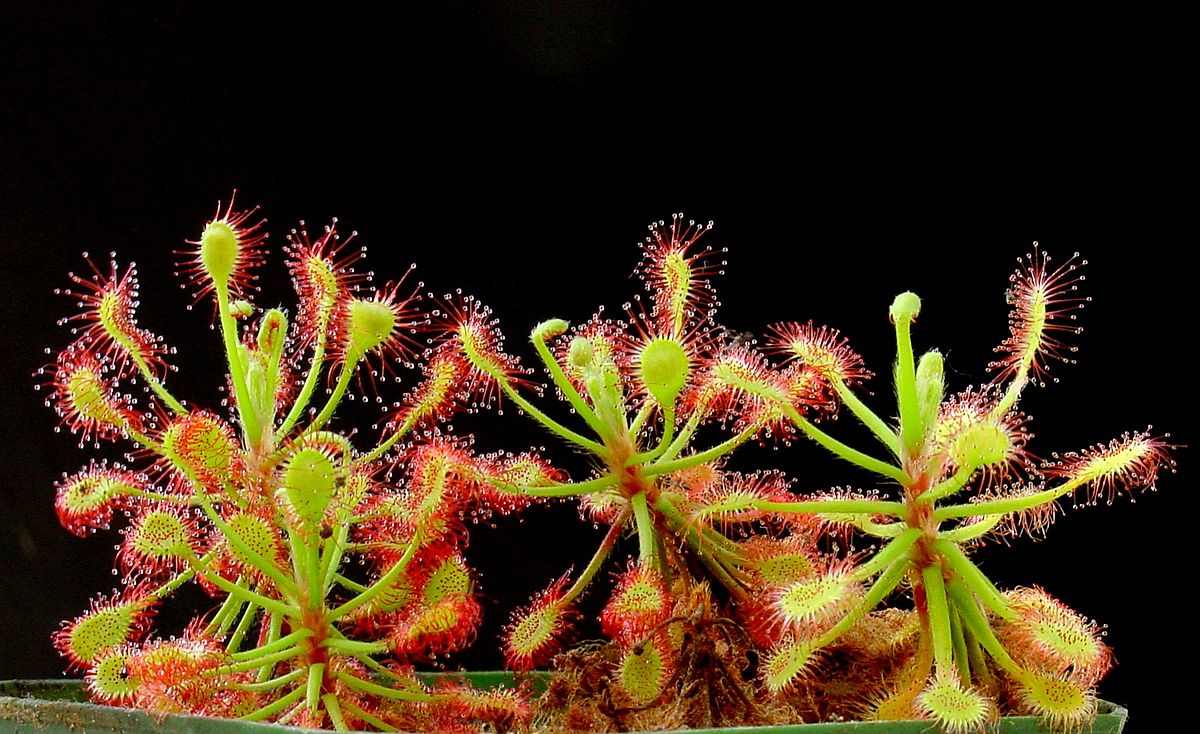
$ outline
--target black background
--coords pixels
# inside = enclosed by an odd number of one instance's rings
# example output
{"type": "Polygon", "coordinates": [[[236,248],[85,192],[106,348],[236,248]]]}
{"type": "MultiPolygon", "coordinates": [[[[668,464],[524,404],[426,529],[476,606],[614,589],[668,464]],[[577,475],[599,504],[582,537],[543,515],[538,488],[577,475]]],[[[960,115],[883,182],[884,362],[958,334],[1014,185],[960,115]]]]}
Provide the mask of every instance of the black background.
{"type": "MultiPolygon", "coordinates": [[[[302,217],[317,229],[332,216],[361,234],[379,278],[397,277],[412,261],[431,290],[465,289],[495,307],[514,351],[531,360],[522,335],[544,317],[583,321],[601,303],[614,311],[642,287],[630,277],[647,222],[679,212],[718,224],[708,240],[729,248],[727,274],[717,282],[726,326],[760,334],[777,321],[814,319],[842,329],[878,374],[888,374],[893,342],[885,311],[895,293],[912,288],[925,299],[915,343],[946,352],[953,389],[981,380],[992,346],[1006,335],[1006,276],[1035,239],[1061,259],[1077,249],[1090,261],[1078,365],[1055,368],[1062,382],[1026,396],[1038,455],[1084,447],[1148,424],[1190,444],[1184,409],[1192,405],[1190,270],[1180,259],[1196,242],[1182,221],[1195,164],[1184,148],[1180,48],[1168,17],[925,17],[716,14],[631,2],[543,3],[448,3],[369,16],[335,5],[316,11],[153,3],[4,3],[0,20],[0,292],[3,298],[3,459],[0,487],[0,678],[59,676],[64,665],[48,643],[53,628],[109,586],[114,533],[80,541],[57,527],[52,511],[54,478],[86,461],[32,388],[32,374],[69,336],[53,326],[73,305],[50,291],[83,265],[80,252],[137,261],[143,285],[142,323],[181,349],[172,385],[192,401],[211,404],[217,397],[208,306],[189,312],[174,275],[176,255],[235,187],[241,204],[261,203],[276,242],[302,217]]],[[[1119,663],[1101,687],[1105,697],[1131,706],[1135,733],[1182,704],[1166,668],[1174,655],[1194,655],[1193,614],[1178,594],[1192,582],[1186,450],[1178,472],[1135,501],[1070,512],[1041,543],[1020,540],[981,551],[981,565],[1004,585],[1039,584],[1107,626],[1119,663]]],[[[470,552],[488,602],[481,640],[455,664],[494,668],[497,631],[511,608],[588,554],[599,536],[564,505],[474,532],[470,552]]],[[[785,466],[802,490],[869,482],[806,445],[745,451],[740,467],[785,466]]],[[[501,424],[484,415],[455,422],[486,450],[546,443],[562,464],[578,469],[579,461],[513,415],[501,424]]],[[[278,258],[264,269],[263,304],[288,303],[286,278],[278,258]]],[[[886,411],[890,388],[876,377],[873,404],[886,411]]],[[[833,430],[862,437],[850,419],[833,430]]]]}

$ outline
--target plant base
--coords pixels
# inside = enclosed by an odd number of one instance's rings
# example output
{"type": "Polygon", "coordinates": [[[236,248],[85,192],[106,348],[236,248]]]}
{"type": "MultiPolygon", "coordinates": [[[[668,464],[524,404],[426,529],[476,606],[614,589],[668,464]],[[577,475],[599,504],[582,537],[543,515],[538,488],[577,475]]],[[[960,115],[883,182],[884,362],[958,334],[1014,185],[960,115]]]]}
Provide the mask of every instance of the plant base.
{"type": "MultiPolygon", "coordinates": [[[[269,724],[172,714],[159,721],[142,711],[87,703],[79,680],[15,680],[0,682],[0,722],[4,722],[4,732],[15,734],[86,734],[103,732],[181,734],[265,734],[287,732],[309,732],[313,730],[269,724]]],[[[691,734],[725,732],[741,734],[930,734],[932,725],[927,721],[906,722],[838,722],[729,729],[690,729],[691,734]]],[[[1091,727],[1081,730],[1081,734],[1120,734],[1129,713],[1124,708],[1102,701],[1099,706],[1099,713],[1091,727]]],[[[1044,734],[1048,732],[1035,717],[1005,717],[990,731],[999,734],[1044,734]]],[[[512,684],[513,675],[501,672],[476,672],[452,675],[467,679],[477,686],[488,688],[512,684]]]]}

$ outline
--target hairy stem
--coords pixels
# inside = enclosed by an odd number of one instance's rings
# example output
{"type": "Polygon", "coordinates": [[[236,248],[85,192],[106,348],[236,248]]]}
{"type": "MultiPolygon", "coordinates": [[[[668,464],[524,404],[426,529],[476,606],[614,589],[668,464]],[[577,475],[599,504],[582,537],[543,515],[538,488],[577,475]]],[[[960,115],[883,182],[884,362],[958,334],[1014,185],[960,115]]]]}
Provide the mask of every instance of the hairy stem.
{"type": "Polygon", "coordinates": [[[1028,681],[1032,675],[1025,670],[1010,656],[997,639],[989,623],[980,610],[970,591],[956,579],[951,579],[948,590],[962,616],[962,622],[993,659],[1007,672],[1022,681],[1028,681]]]}
{"type": "Polygon", "coordinates": [[[922,424],[916,385],[915,364],[911,341],[911,320],[907,318],[896,318],[895,323],[897,350],[897,363],[895,369],[895,380],[901,424],[902,443],[910,456],[918,454],[923,441],[925,428],[922,424]]]}
{"type": "Polygon", "coordinates": [[[922,579],[924,587],[937,675],[948,676],[954,668],[953,644],[950,617],[951,612],[947,597],[941,564],[935,563],[922,569],[922,579]]]}
{"type": "Polygon", "coordinates": [[[833,379],[831,383],[841,400],[861,422],[871,430],[880,441],[896,456],[900,457],[900,443],[895,429],[890,426],[859,399],[857,395],[839,379],[833,379]]]}
{"type": "MultiPolygon", "coordinates": [[[[611,432],[589,404],[583,398],[566,375],[558,361],[551,352],[545,340],[551,335],[540,326],[535,328],[531,334],[530,339],[543,363],[549,372],[555,384],[575,410],[595,433],[605,439],[612,438],[611,432]]],[[[566,322],[561,322],[565,328],[566,322]]]]}
{"type": "Polygon", "coordinates": [[[139,370],[141,376],[157,396],[176,414],[184,414],[188,413],[187,409],[167,390],[165,386],[154,374],[145,360],[136,349],[127,349],[127,354],[132,358],[139,370]]]}
{"type": "Polygon", "coordinates": [[[820,636],[814,643],[814,649],[829,645],[847,631],[862,617],[873,610],[897,587],[908,571],[908,563],[900,560],[879,576],[858,605],[829,630],[820,636]]]}
{"type": "Polygon", "coordinates": [[[490,484],[503,491],[518,494],[537,497],[570,497],[595,492],[617,483],[618,478],[610,474],[598,478],[576,483],[555,485],[546,487],[513,485],[495,481],[488,480],[490,484]]]}
{"type": "Polygon", "coordinates": [[[954,474],[918,496],[915,501],[919,504],[931,504],[937,500],[955,493],[962,489],[977,469],[965,466],[959,468],[954,474]]]}
{"type": "Polygon", "coordinates": [[[363,464],[367,464],[376,460],[383,456],[389,450],[402,438],[408,434],[417,423],[418,418],[416,413],[410,413],[402,424],[387,438],[378,446],[368,454],[359,459],[357,463],[363,464]]]}
{"type": "Polygon", "coordinates": [[[771,512],[807,514],[851,514],[882,515],[903,518],[907,512],[905,505],[899,502],[872,500],[848,500],[833,499],[829,500],[804,500],[792,502],[779,502],[758,500],[752,503],[753,507],[762,511],[771,512]]]}
{"type": "Polygon", "coordinates": [[[321,696],[321,701],[324,705],[327,712],[336,731],[351,731],[343,717],[337,696],[333,693],[326,693],[321,696]]]}
{"type": "Polygon", "coordinates": [[[356,368],[365,355],[361,352],[348,352],[345,356],[337,381],[323,408],[304,431],[306,433],[311,433],[321,430],[325,424],[332,416],[344,396],[350,381],[356,368]]]}
{"type": "Polygon", "coordinates": [[[1017,616],[1003,595],[986,576],[966,555],[963,551],[954,544],[942,539],[934,542],[934,547],[941,555],[949,566],[957,575],[963,585],[978,597],[986,606],[1003,619],[1012,620],[1017,616]]]}
{"type": "Polygon", "coordinates": [[[258,721],[266,719],[286,709],[290,706],[299,701],[305,696],[306,690],[302,687],[297,687],[286,695],[248,714],[242,715],[239,719],[251,721],[258,721]]]}
{"type": "Polygon", "coordinates": [[[587,566],[561,599],[561,603],[566,604],[577,598],[586,588],[598,572],[618,541],[631,514],[628,510],[624,510],[613,522],[600,545],[587,566]]]}
{"type": "Polygon", "coordinates": [[[577,445],[593,453],[604,455],[606,451],[603,445],[584,436],[562,425],[537,408],[520,394],[511,384],[509,380],[502,377],[496,377],[503,392],[530,416],[548,430],[569,442],[577,445]]]}
{"type": "Polygon", "coordinates": [[[655,552],[655,542],[656,534],[653,521],[649,513],[646,492],[642,491],[635,494],[630,501],[636,523],[639,545],[639,559],[642,564],[647,564],[658,570],[662,569],[662,563],[655,552]]]}
{"type": "Polygon", "coordinates": [[[1083,477],[1068,481],[1056,487],[1029,495],[1006,498],[982,502],[948,506],[934,510],[934,520],[940,522],[948,519],[1013,513],[1025,510],[1054,501],[1087,482],[1083,477]]]}
{"type": "Polygon", "coordinates": [[[852,578],[858,581],[864,580],[889,567],[903,557],[922,534],[921,528],[910,528],[895,538],[881,549],[868,561],[859,566],[852,574],[852,578]]]}
{"type": "Polygon", "coordinates": [[[664,408],[663,423],[664,427],[663,434],[654,449],[629,456],[624,463],[625,467],[643,464],[653,461],[664,454],[671,442],[674,434],[675,412],[673,408],[664,408]]]}
{"type": "Polygon", "coordinates": [[[802,416],[790,404],[783,404],[779,406],[792,422],[811,439],[838,457],[863,468],[890,478],[905,486],[912,484],[911,479],[902,469],[879,460],[850,447],[826,434],[802,416]]]}
{"type": "Polygon", "coordinates": [[[302,628],[255,649],[231,652],[230,658],[236,662],[240,662],[257,660],[286,649],[298,649],[298,643],[314,635],[314,630],[307,628],[302,628]]]}
{"type": "Polygon", "coordinates": [[[410,541],[402,556],[384,575],[365,590],[346,602],[327,613],[326,618],[331,622],[342,618],[363,605],[368,603],[390,586],[403,571],[411,560],[417,549],[422,533],[418,530],[410,541]]]}
{"type": "Polygon", "coordinates": [[[242,358],[237,325],[230,311],[228,286],[224,284],[214,283],[214,292],[217,303],[222,335],[234,390],[237,411],[242,424],[244,438],[248,446],[258,447],[262,435],[259,417],[253,408],[247,383],[246,365],[242,358]]]}
{"type": "Polygon", "coordinates": [[[427,702],[437,700],[434,696],[423,691],[416,692],[412,691],[402,691],[377,684],[357,677],[344,670],[339,670],[336,677],[348,687],[359,692],[375,695],[396,700],[406,701],[427,702]]]}
{"type": "Polygon", "coordinates": [[[756,423],[749,428],[724,442],[705,451],[678,459],[668,461],[664,458],[655,463],[647,465],[642,472],[645,476],[650,477],[694,467],[714,460],[728,453],[747,441],[756,433],[762,424],[756,423]]]}

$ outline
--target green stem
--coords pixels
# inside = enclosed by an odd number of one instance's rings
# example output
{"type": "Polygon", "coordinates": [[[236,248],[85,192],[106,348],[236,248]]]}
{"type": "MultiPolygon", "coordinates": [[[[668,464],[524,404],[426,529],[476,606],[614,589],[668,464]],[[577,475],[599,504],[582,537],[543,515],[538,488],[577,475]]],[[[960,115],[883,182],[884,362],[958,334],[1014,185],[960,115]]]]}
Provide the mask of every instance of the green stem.
{"type": "MultiPolygon", "coordinates": [[[[206,628],[206,633],[211,634],[215,633],[219,637],[223,637],[232,621],[236,616],[245,602],[232,594],[226,596],[206,628]]],[[[243,580],[240,576],[235,583],[240,586],[243,580]]]]}
{"type": "Polygon", "coordinates": [[[552,377],[553,381],[575,410],[595,433],[605,439],[612,438],[611,431],[600,419],[594,410],[579,393],[564,372],[558,361],[551,352],[545,340],[550,334],[543,332],[540,326],[531,333],[530,338],[539,356],[552,377]]]}
{"type": "Polygon", "coordinates": [[[902,442],[909,455],[918,455],[923,440],[925,428],[922,424],[916,385],[915,364],[911,341],[911,319],[898,317],[895,321],[895,327],[897,346],[897,364],[895,370],[895,379],[900,417],[902,442]]]}
{"type": "Polygon", "coordinates": [[[341,702],[341,706],[350,713],[368,724],[378,731],[387,732],[399,732],[399,729],[367,713],[355,705],[351,701],[347,700],[341,702]]]}
{"type": "Polygon", "coordinates": [[[962,686],[969,687],[972,680],[971,676],[970,659],[960,615],[957,610],[952,606],[949,617],[954,654],[954,659],[962,686]]]}
{"type": "Polygon", "coordinates": [[[243,600],[255,603],[264,608],[291,617],[299,616],[299,610],[281,601],[267,597],[258,593],[231,583],[218,574],[209,575],[201,565],[199,560],[192,552],[187,559],[189,563],[195,567],[196,571],[211,583],[231,594],[240,596],[243,600]]]}
{"type": "Polygon", "coordinates": [[[558,423],[536,407],[517,392],[505,377],[493,375],[498,381],[502,391],[528,414],[544,427],[560,437],[593,453],[604,455],[607,451],[602,444],[587,438],[558,423]]]}
{"type": "MultiPolygon", "coordinates": [[[[149,594],[150,597],[157,599],[162,599],[190,580],[195,576],[195,569],[190,567],[178,573],[173,578],[166,582],[149,594]]],[[[216,550],[211,550],[200,559],[201,563],[206,564],[210,562],[217,554],[216,550]]]]}
{"type": "Polygon", "coordinates": [[[141,375],[156,395],[176,414],[184,414],[188,413],[187,409],[173,396],[169,392],[161,381],[151,371],[148,364],[136,349],[127,349],[127,353],[133,360],[138,368],[141,375]]]}
{"type": "MultiPolygon", "coordinates": [[[[119,492],[125,496],[134,497],[174,504],[192,506],[196,506],[202,503],[193,497],[186,497],[179,495],[172,495],[149,491],[137,490],[119,492]]],[[[212,498],[208,498],[210,502],[212,498]]]]}
{"type": "Polygon", "coordinates": [[[410,541],[401,558],[382,576],[365,590],[354,597],[326,614],[326,619],[331,622],[341,619],[363,605],[368,603],[390,586],[405,569],[415,553],[422,533],[418,530],[410,541]]]}
{"type": "Polygon", "coordinates": [[[354,658],[379,675],[420,690],[420,683],[413,678],[403,676],[388,668],[370,656],[364,655],[353,655],[354,658]]]}
{"type": "Polygon", "coordinates": [[[938,538],[955,543],[961,543],[978,538],[989,532],[1004,519],[1004,515],[988,515],[978,521],[965,525],[961,525],[950,530],[938,532],[938,538]]]}
{"type": "Polygon", "coordinates": [[[903,518],[907,511],[905,505],[899,502],[861,499],[848,500],[832,499],[830,500],[807,500],[791,502],[780,502],[757,500],[752,503],[753,508],[767,512],[811,514],[853,514],[882,515],[903,518]]]}
{"type": "Polygon", "coordinates": [[[325,424],[332,416],[345,394],[347,388],[354,372],[364,355],[360,352],[352,353],[348,351],[342,364],[338,379],[323,408],[303,432],[307,434],[321,430],[325,424]]]}
{"type": "Polygon", "coordinates": [[[307,671],[303,668],[298,668],[288,673],[278,677],[252,683],[228,683],[229,687],[240,690],[263,693],[270,692],[275,690],[294,681],[303,676],[307,671]]]}
{"type": "Polygon", "coordinates": [[[965,586],[978,597],[986,606],[1003,619],[1014,620],[1017,616],[1003,595],[977,566],[954,544],[945,540],[936,540],[932,546],[939,553],[965,586]]]}
{"type": "Polygon", "coordinates": [[[380,458],[398,442],[403,437],[409,433],[416,424],[418,419],[417,414],[411,412],[406,418],[403,424],[377,447],[358,461],[361,464],[367,464],[380,458]]]}
{"type": "Polygon", "coordinates": [[[322,596],[332,587],[334,576],[339,568],[344,551],[349,529],[349,523],[344,523],[338,525],[332,538],[326,542],[322,550],[320,565],[320,572],[322,596]]]}
{"type": "Polygon", "coordinates": [[[140,445],[159,456],[170,459],[165,453],[161,444],[145,434],[133,429],[129,423],[126,421],[119,424],[119,426],[125,435],[140,445]]]}
{"type": "Polygon", "coordinates": [[[922,577],[925,593],[937,675],[942,676],[949,675],[954,666],[953,646],[950,617],[950,610],[941,565],[935,562],[922,570],[922,577]]]}
{"type": "MultiPolygon", "coordinates": [[[[697,410],[662,454],[659,459],[659,462],[665,462],[675,458],[687,445],[702,420],[703,411],[697,410]]],[[[631,428],[631,434],[637,435],[635,431],[631,428]]]]}
{"type": "Polygon", "coordinates": [[[674,434],[675,412],[673,408],[665,408],[663,419],[664,428],[662,436],[654,449],[629,456],[624,463],[625,467],[643,464],[653,461],[665,453],[671,442],[674,434]]]}
{"type": "Polygon", "coordinates": [[[306,705],[311,713],[315,713],[318,708],[320,700],[320,695],[324,679],[325,663],[314,663],[308,667],[308,674],[306,684],[306,705]]]}
{"type": "Polygon", "coordinates": [[[294,582],[285,576],[275,565],[248,545],[216,511],[206,497],[198,492],[195,496],[201,499],[200,505],[205,514],[218,528],[226,539],[253,564],[255,568],[263,573],[272,580],[283,594],[296,598],[298,591],[294,582]]]}
{"type": "Polygon", "coordinates": [[[988,690],[995,690],[995,681],[984,657],[982,649],[978,640],[965,625],[962,621],[962,613],[960,609],[959,614],[960,626],[963,630],[970,666],[973,674],[979,678],[988,690]]]}
{"type": "Polygon", "coordinates": [[[292,648],[299,649],[298,643],[314,635],[314,630],[307,628],[302,628],[287,635],[254,649],[230,653],[230,658],[236,662],[253,661],[283,650],[292,648]]]}
{"type": "Polygon", "coordinates": [[[246,605],[253,606],[252,603],[238,597],[234,594],[228,594],[225,600],[236,600],[236,603],[230,607],[231,613],[226,616],[216,630],[217,637],[224,638],[230,631],[236,620],[240,619],[240,616],[246,605]]]}
{"type": "Polygon", "coordinates": [[[666,456],[655,463],[647,465],[643,470],[644,476],[650,477],[682,470],[710,462],[728,453],[747,441],[756,434],[761,424],[757,422],[750,427],[724,442],[705,451],[678,459],[666,461],[666,456]]]}
{"type": "Polygon", "coordinates": [[[336,731],[351,731],[343,717],[337,696],[333,693],[326,693],[321,696],[321,702],[323,702],[336,731]]]}
{"type": "MultiPolygon", "coordinates": [[[[267,647],[275,645],[281,637],[283,617],[276,613],[272,612],[268,614],[269,619],[266,642],[262,647],[267,647]]],[[[269,664],[261,667],[258,672],[257,679],[260,682],[268,679],[273,675],[275,664],[269,664]]]]}
{"type": "Polygon", "coordinates": [[[900,453],[900,442],[895,430],[869,408],[839,379],[835,379],[830,382],[843,402],[859,420],[875,434],[893,454],[899,457],[900,453]]]}
{"type": "Polygon", "coordinates": [[[937,500],[957,492],[963,488],[975,472],[976,468],[964,466],[958,469],[954,474],[918,496],[915,501],[919,504],[931,504],[937,500]]]}
{"type": "Polygon", "coordinates": [[[939,522],[955,518],[980,516],[1018,512],[1054,501],[1085,483],[1087,479],[1077,478],[1066,482],[1060,486],[1025,496],[1006,498],[982,502],[948,506],[934,510],[934,521],[939,522]]]}
{"type": "Polygon", "coordinates": [[[857,581],[862,581],[889,567],[907,553],[907,552],[922,534],[921,528],[910,528],[880,549],[872,558],[855,569],[851,576],[857,581]]]}
{"type": "Polygon", "coordinates": [[[700,561],[725,588],[738,600],[744,600],[748,592],[746,575],[738,570],[738,565],[745,562],[745,558],[735,549],[724,548],[721,541],[732,543],[718,533],[704,533],[705,528],[700,528],[688,522],[679,510],[669,503],[664,496],[660,496],[655,505],[673,526],[673,532],[678,536],[682,536],[690,549],[700,561]]]}
{"type": "Polygon", "coordinates": [[[305,695],[306,689],[302,687],[297,687],[282,698],[276,700],[248,714],[241,716],[240,719],[251,721],[259,721],[270,717],[284,710],[293,704],[301,700],[305,695]]]}
{"type": "Polygon", "coordinates": [[[634,436],[638,434],[646,420],[651,414],[654,406],[650,403],[645,403],[628,426],[628,434],[634,436]]]}
{"type": "MultiPolygon", "coordinates": [[[[1019,366],[1017,373],[1002,397],[991,412],[990,417],[997,418],[1004,416],[1014,407],[1028,381],[1029,362],[1025,362],[1019,366]]],[[[1031,354],[1037,353],[1035,349],[1031,354]]]]}
{"type": "Polygon", "coordinates": [[[339,573],[335,573],[334,576],[335,581],[342,586],[352,591],[358,592],[360,593],[366,591],[368,587],[344,576],[339,573]]]}
{"type": "Polygon", "coordinates": [[[665,494],[661,494],[655,503],[655,508],[671,522],[676,534],[683,535],[689,544],[698,555],[709,553],[720,556],[724,559],[736,563],[744,562],[745,559],[735,543],[721,534],[706,527],[696,525],[688,520],[679,509],[670,502],[665,494]]]}
{"type": "Polygon", "coordinates": [[[1025,670],[1010,656],[997,639],[989,623],[980,610],[970,591],[955,579],[951,579],[948,589],[961,615],[964,624],[993,659],[1007,672],[1020,681],[1027,681],[1031,679],[1031,674],[1025,670]]]}
{"type": "Polygon", "coordinates": [[[888,477],[905,486],[911,485],[912,480],[904,471],[897,467],[881,461],[848,446],[826,434],[800,415],[791,405],[785,404],[779,406],[790,420],[811,439],[838,457],[863,468],[888,477]]]}
{"type": "Polygon", "coordinates": [[[909,526],[905,522],[877,523],[871,521],[867,515],[849,515],[843,521],[869,535],[880,538],[893,538],[897,537],[907,530],[909,526]]]}
{"type": "Polygon", "coordinates": [[[359,692],[375,695],[395,700],[425,702],[436,700],[434,696],[425,692],[414,693],[386,687],[357,677],[344,670],[339,670],[336,677],[348,687],[359,692]]]}
{"type": "Polygon", "coordinates": [[[303,533],[305,571],[308,589],[308,608],[316,608],[324,601],[324,591],[322,586],[324,577],[321,562],[320,536],[315,528],[310,528],[309,532],[303,533]]]}
{"type": "Polygon", "coordinates": [[[317,384],[320,373],[320,367],[324,358],[326,343],[325,329],[327,324],[327,320],[321,320],[318,325],[318,337],[305,381],[292,406],[277,432],[278,437],[286,437],[291,431],[301,416],[311,397],[317,384]]]}
{"type": "Polygon", "coordinates": [[[847,631],[862,617],[876,608],[899,584],[907,572],[909,565],[906,561],[900,561],[879,576],[864,596],[862,602],[840,620],[829,630],[820,636],[814,643],[814,649],[821,648],[830,644],[847,631]]]}
{"type": "Polygon", "coordinates": [[[598,573],[604,562],[615,546],[623,531],[624,527],[630,516],[630,512],[625,509],[614,521],[588,565],[560,600],[559,604],[567,604],[577,598],[586,588],[598,573]]]}
{"type": "Polygon", "coordinates": [[[740,602],[744,602],[748,594],[747,581],[745,574],[740,572],[735,572],[723,564],[722,559],[711,553],[704,553],[700,551],[697,544],[690,539],[696,536],[689,532],[689,545],[701,562],[728,591],[740,602]]]}
{"type": "Polygon", "coordinates": [[[263,666],[280,662],[302,655],[306,650],[301,646],[293,646],[274,653],[251,659],[240,661],[201,673],[201,675],[228,675],[250,671],[263,666]]]}
{"type": "Polygon", "coordinates": [[[242,359],[237,324],[230,312],[228,297],[228,286],[224,284],[213,284],[227,359],[230,369],[235,396],[237,411],[242,423],[243,431],[248,446],[258,447],[262,435],[258,417],[250,400],[246,374],[246,366],[242,359]]]}
{"type": "Polygon", "coordinates": [[[661,571],[662,565],[661,560],[657,558],[655,551],[655,542],[656,534],[653,521],[650,517],[646,493],[642,491],[634,494],[630,501],[636,523],[639,545],[639,560],[644,565],[650,565],[654,568],[661,571]]]}
{"type": "Polygon", "coordinates": [[[568,497],[591,493],[600,490],[617,483],[618,478],[610,474],[595,479],[569,484],[562,484],[544,487],[514,485],[488,480],[491,484],[502,491],[536,497],[568,497]]]}
{"type": "Polygon", "coordinates": [[[386,653],[389,649],[389,645],[386,641],[368,642],[335,637],[329,637],[322,641],[320,646],[335,650],[350,655],[368,655],[386,653]]]}
{"type": "Polygon", "coordinates": [[[241,619],[235,628],[227,645],[227,651],[232,652],[238,650],[241,645],[246,633],[257,617],[258,609],[257,604],[251,603],[244,608],[241,619]]]}

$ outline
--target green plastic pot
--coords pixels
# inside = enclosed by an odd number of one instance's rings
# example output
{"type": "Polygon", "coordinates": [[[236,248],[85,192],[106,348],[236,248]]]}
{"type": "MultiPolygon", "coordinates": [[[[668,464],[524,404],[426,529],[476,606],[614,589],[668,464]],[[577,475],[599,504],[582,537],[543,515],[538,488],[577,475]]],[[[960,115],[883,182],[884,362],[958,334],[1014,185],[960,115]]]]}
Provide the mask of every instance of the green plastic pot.
{"type": "MultiPolygon", "coordinates": [[[[139,732],[169,734],[262,734],[294,732],[311,732],[315,730],[268,724],[182,715],[170,715],[159,721],[141,711],[86,703],[80,680],[16,680],[0,682],[0,720],[4,734],[84,734],[108,732],[131,734],[139,732]]],[[[693,734],[726,732],[730,734],[929,734],[934,731],[928,721],[905,722],[851,722],[689,730],[693,734]]],[[[1120,734],[1127,718],[1126,709],[1101,701],[1099,714],[1089,729],[1082,730],[1082,734],[1120,734]]],[[[1044,734],[1048,732],[1035,717],[1006,717],[988,731],[1000,734],[1044,734]]],[[[475,672],[453,675],[485,688],[512,685],[512,675],[504,672],[475,672]]]]}

